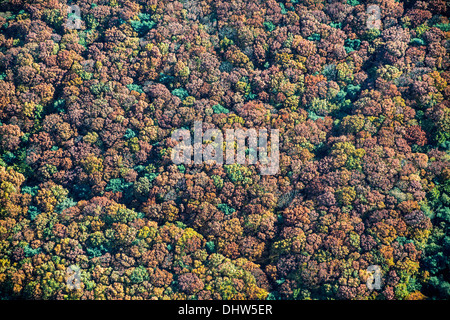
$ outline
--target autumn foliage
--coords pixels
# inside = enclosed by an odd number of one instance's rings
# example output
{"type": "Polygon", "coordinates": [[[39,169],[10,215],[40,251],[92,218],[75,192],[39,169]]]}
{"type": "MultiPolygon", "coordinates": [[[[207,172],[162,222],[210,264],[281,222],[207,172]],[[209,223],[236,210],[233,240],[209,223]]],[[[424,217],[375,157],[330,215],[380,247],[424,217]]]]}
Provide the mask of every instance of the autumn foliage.
{"type": "Polygon", "coordinates": [[[47,299],[449,299],[450,145],[450,32],[447,3],[443,0],[423,1],[373,0],[381,9],[381,30],[366,28],[367,6],[363,1],[229,0],[80,0],[81,29],[70,29],[66,24],[68,1],[17,0],[0,2],[0,298],[47,299]],[[174,165],[170,157],[175,142],[170,138],[173,129],[192,128],[194,121],[202,121],[207,129],[278,129],[280,133],[280,170],[273,176],[261,176],[255,165],[174,165]],[[380,265],[383,274],[381,291],[367,289],[369,265],[380,265]],[[66,286],[66,269],[73,264],[81,269],[81,288],[75,291],[66,286]]]}

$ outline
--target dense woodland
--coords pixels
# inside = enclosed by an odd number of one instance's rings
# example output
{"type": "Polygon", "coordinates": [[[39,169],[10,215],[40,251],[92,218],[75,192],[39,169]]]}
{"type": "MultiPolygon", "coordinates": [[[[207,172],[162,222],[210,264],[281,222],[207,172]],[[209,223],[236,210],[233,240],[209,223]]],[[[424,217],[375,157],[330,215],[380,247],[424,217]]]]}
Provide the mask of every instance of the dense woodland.
{"type": "Polygon", "coordinates": [[[381,10],[381,29],[367,29],[367,3],[356,0],[78,0],[0,0],[0,299],[448,299],[450,295],[449,273],[450,171],[450,40],[449,7],[445,0],[415,1],[372,0],[381,10]],[[204,129],[257,128],[280,130],[280,169],[276,175],[260,176],[257,165],[174,165],[170,156],[176,142],[170,138],[173,130],[192,127],[195,120],[204,122],[204,129]],[[370,264],[382,268],[382,289],[370,291],[366,284],[370,264]],[[66,269],[73,264],[81,269],[81,290],[67,288],[66,269]],[[67,26],[68,5],[80,6],[81,29],[67,26]]]}

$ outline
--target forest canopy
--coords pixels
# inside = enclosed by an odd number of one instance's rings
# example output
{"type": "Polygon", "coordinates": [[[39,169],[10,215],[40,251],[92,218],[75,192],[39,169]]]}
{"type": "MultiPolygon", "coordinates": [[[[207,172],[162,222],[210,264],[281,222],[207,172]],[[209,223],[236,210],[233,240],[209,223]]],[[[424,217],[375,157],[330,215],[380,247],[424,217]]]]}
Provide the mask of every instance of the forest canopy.
{"type": "Polygon", "coordinates": [[[449,4],[444,0],[417,1],[375,0],[369,2],[354,0],[13,0],[0,2],[0,299],[256,299],[328,299],[400,300],[449,299],[450,207],[450,39],[449,4]],[[195,121],[202,121],[204,129],[275,129],[279,131],[279,170],[274,175],[261,175],[256,165],[174,164],[170,155],[177,142],[170,137],[175,129],[191,129],[195,121]],[[368,289],[369,265],[381,267],[381,289],[368,289]],[[73,265],[80,276],[78,289],[67,286],[67,270],[73,265]],[[378,14],[368,12],[368,5],[376,5],[378,14]]]}

